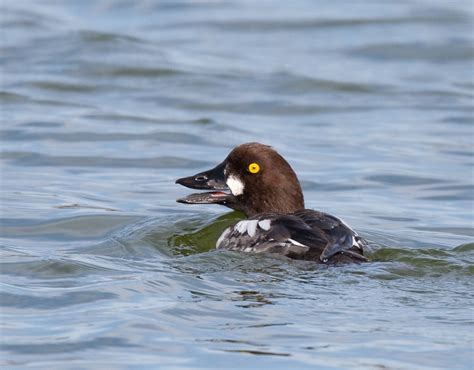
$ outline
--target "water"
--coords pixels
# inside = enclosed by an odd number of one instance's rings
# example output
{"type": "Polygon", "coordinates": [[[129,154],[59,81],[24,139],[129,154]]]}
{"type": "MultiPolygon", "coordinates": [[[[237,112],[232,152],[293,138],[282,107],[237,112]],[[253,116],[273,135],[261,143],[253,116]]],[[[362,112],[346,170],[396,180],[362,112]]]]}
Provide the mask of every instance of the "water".
{"type": "Polygon", "coordinates": [[[1,245],[1,368],[89,369],[93,368],[234,369],[240,368],[309,369],[473,369],[473,264],[474,260],[473,189],[473,9],[470,1],[300,1],[296,2],[212,1],[80,1],[1,1],[1,245]],[[212,250],[220,231],[242,216],[216,206],[185,206],[174,201],[190,192],[174,184],[174,179],[206,169],[220,162],[235,145],[251,140],[271,144],[288,159],[302,180],[307,206],[340,216],[370,241],[370,264],[329,269],[273,256],[239,254],[212,250]]]}

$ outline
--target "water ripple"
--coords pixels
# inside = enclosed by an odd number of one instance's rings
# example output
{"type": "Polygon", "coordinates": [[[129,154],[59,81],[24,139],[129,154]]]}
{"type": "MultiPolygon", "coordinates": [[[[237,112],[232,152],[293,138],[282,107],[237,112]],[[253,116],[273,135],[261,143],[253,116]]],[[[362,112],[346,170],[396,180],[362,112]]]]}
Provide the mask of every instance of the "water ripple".
{"type": "Polygon", "coordinates": [[[404,62],[411,61],[428,61],[438,63],[452,63],[471,60],[474,58],[474,50],[469,42],[462,39],[455,43],[437,44],[429,45],[417,43],[410,43],[376,44],[354,49],[349,53],[355,56],[385,60],[399,60],[404,62]]]}
{"type": "Polygon", "coordinates": [[[29,166],[84,167],[129,168],[193,168],[202,167],[208,164],[208,162],[177,157],[166,157],[144,158],[115,158],[84,156],[50,156],[37,153],[25,152],[3,152],[1,155],[3,159],[12,161],[17,165],[29,166]]]}
{"type": "Polygon", "coordinates": [[[43,297],[13,294],[2,292],[0,295],[1,306],[5,308],[33,309],[48,310],[70,306],[76,306],[76,305],[92,303],[101,300],[113,299],[117,296],[108,292],[86,291],[79,292],[67,292],[56,297],[43,297]]]}
{"type": "Polygon", "coordinates": [[[174,24],[174,27],[213,27],[222,30],[244,32],[275,32],[285,30],[292,30],[305,31],[332,28],[356,28],[368,26],[401,25],[432,23],[438,24],[443,23],[449,24],[452,23],[457,24],[460,22],[469,23],[469,18],[462,13],[452,12],[447,12],[444,14],[396,17],[372,18],[353,18],[325,19],[319,18],[311,19],[305,18],[293,19],[280,19],[270,20],[262,18],[243,20],[210,21],[202,22],[186,22],[174,24]]]}
{"type": "Polygon", "coordinates": [[[442,369],[471,366],[474,245],[472,218],[472,105],[473,13],[469,2],[432,1],[313,2],[183,1],[178,2],[99,0],[76,2],[38,2],[6,1],[2,2],[0,57],[2,126],[0,243],[2,366],[9,368],[157,368],[175,369],[272,368],[276,369],[359,368],[442,369]],[[367,264],[334,268],[272,255],[257,255],[215,250],[215,242],[223,230],[244,216],[215,206],[185,207],[174,200],[189,191],[174,184],[174,180],[217,165],[236,144],[257,140],[272,145],[290,161],[300,178],[308,206],[342,217],[369,241],[367,264]]]}

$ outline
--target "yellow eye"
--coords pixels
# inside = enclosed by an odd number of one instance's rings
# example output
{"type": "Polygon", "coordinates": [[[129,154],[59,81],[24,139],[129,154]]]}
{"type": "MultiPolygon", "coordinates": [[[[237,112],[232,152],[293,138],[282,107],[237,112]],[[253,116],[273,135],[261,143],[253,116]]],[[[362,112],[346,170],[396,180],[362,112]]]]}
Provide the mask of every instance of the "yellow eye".
{"type": "Polygon", "coordinates": [[[249,172],[253,173],[254,174],[258,173],[260,170],[260,168],[259,164],[255,163],[251,163],[248,167],[249,172]]]}

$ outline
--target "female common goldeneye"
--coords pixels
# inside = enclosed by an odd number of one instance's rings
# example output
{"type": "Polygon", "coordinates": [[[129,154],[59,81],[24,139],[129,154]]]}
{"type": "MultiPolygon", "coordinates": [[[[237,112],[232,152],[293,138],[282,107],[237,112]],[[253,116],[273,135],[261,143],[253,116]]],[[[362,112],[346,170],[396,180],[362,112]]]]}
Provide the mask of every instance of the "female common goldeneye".
{"type": "Polygon", "coordinates": [[[225,230],[216,242],[216,248],[250,252],[268,252],[281,254],[294,259],[312,260],[321,263],[335,264],[351,262],[362,262],[368,260],[363,255],[364,240],[352,229],[340,219],[331,215],[313,210],[305,209],[303,196],[300,184],[296,175],[286,160],[269,146],[258,143],[246,143],[234,148],[224,161],[212,169],[192,176],[178,179],[176,183],[194,189],[207,189],[216,191],[201,193],[196,193],[176,200],[181,203],[192,204],[219,204],[244,212],[248,219],[240,221],[225,230]],[[220,191],[230,189],[230,193],[220,191]]]}

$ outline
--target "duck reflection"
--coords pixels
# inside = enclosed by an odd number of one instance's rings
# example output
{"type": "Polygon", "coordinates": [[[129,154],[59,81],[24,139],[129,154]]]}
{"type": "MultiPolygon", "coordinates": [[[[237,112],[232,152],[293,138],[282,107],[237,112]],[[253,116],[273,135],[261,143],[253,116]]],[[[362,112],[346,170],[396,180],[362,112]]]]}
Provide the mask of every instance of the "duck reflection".
{"type": "Polygon", "coordinates": [[[181,255],[185,256],[193,254],[206,252],[215,248],[217,239],[226,228],[236,223],[240,220],[245,218],[245,216],[242,212],[234,211],[218,217],[209,224],[199,228],[199,225],[194,224],[190,225],[185,225],[180,229],[186,232],[183,232],[176,233],[168,239],[168,244],[172,249],[173,253],[177,255],[181,255]]]}

